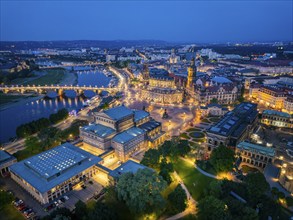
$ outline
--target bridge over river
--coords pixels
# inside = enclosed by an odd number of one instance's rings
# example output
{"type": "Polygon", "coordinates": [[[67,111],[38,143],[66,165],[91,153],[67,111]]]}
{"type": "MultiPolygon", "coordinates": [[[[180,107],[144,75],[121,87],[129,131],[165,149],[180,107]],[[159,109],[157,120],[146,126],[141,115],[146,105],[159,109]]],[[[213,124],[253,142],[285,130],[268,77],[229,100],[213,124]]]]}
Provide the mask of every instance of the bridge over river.
{"type": "Polygon", "coordinates": [[[112,88],[106,87],[88,86],[72,85],[43,85],[45,86],[37,85],[26,85],[28,86],[20,85],[13,85],[9,86],[7,85],[3,85],[1,86],[0,87],[0,91],[4,92],[2,93],[7,93],[11,92],[20,93],[33,92],[41,94],[46,93],[50,91],[54,91],[59,95],[63,95],[64,91],[67,90],[73,90],[78,94],[76,95],[80,95],[86,90],[88,90],[93,91],[98,94],[103,91],[107,91],[111,93],[119,91],[118,90],[117,86],[112,88]]]}

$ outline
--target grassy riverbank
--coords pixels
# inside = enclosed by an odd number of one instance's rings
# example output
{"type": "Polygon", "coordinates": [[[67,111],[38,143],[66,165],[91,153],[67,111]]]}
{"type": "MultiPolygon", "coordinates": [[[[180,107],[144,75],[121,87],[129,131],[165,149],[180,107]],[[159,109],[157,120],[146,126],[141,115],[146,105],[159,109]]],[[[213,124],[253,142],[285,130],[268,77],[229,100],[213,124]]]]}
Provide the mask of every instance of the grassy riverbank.
{"type": "Polygon", "coordinates": [[[52,69],[44,70],[48,73],[47,74],[34,80],[27,82],[23,83],[23,85],[45,85],[58,84],[61,82],[65,75],[65,70],[60,68],[52,69]]]}
{"type": "Polygon", "coordinates": [[[19,99],[26,98],[25,96],[19,95],[12,95],[8,94],[0,93],[0,105],[2,105],[13,102],[17,102],[19,99]]]}

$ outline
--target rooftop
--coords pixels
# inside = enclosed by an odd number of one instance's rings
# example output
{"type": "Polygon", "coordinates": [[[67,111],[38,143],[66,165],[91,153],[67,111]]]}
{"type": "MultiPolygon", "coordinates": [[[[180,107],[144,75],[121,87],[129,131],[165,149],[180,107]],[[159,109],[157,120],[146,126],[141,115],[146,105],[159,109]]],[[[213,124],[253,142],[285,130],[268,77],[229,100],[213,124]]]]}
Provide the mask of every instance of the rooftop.
{"type": "Polygon", "coordinates": [[[104,111],[103,113],[104,113],[111,118],[115,120],[119,120],[123,118],[133,114],[133,111],[130,109],[122,105],[121,106],[115,107],[104,111]]]}
{"type": "Polygon", "coordinates": [[[106,126],[99,124],[90,124],[90,125],[83,127],[80,129],[86,132],[92,132],[96,135],[102,138],[105,138],[114,133],[115,133],[115,130],[106,126]]]}
{"type": "Polygon", "coordinates": [[[213,82],[224,84],[222,83],[231,83],[233,82],[225,77],[217,76],[216,76],[210,80],[214,81],[213,82]]]}
{"type": "Polygon", "coordinates": [[[131,160],[128,160],[128,161],[124,163],[120,166],[114,170],[113,170],[108,174],[113,177],[118,177],[123,174],[125,173],[129,173],[129,172],[134,174],[135,173],[140,169],[144,169],[147,168],[147,167],[141,164],[135,162],[131,160]]]}
{"type": "Polygon", "coordinates": [[[76,175],[101,161],[102,159],[87,152],[69,143],[66,143],[49,150],[14,164],[9,167],[12,172],[16,174],[27,182],[32,186],[42,193],[46,192],[51,189],[76,175]]]}
{"type": "Polygon", "coordinates": [[[270,156],[274,157],[275,155],[275,149],[267,147],[260,145],[254,144],[247,142],[242,142],[237,145],[238,150],[239,149],[242,149],[257,153],[270,156]]]}
{"type": "Polygon", "coordinates": [[[135,138],[139,135],[143,134],[145,132],[141,129],[136,127],[132,127],[125,131],[116,135],[116,136],[111,140],[119,143],[123,143],[122,144],[130,141],[135,138]]]}
{"type": "Polygon", "coordinates": [[[136,122],[145,118],[151,115],[147,112],[142,110],[134,110],[134,121],[136,122]]]}
{"type": "Polygon", "coordinates": [[[209,132],[221,135],[228,136],[232,134],[236,137],[240,135],[246,127],[247,123],[251,121],[252,120],[254,120],[258,113],[256,109],[257,104],[247,103],[249,102],[244,102],[236,106],[234,110],[229,112],[224,115],[220,121],[215,124],[215,125],[208,129],[208,133],[209,132]]]}
{"type": "Polygon", "coordinates": [[[157,127],[161,125],[161,123],[154,120],[152,120],[150,121],[145,123],[139,126],[139,128],[147,132],[148,131],[150,131],[157,127]]]}
{"type": "Polygon", "coordinates": [[[0,165],[5,163],[11,160],[13,160],[16,158],[5,151],[4,150],[0,150],[0,165]]]}
{"type": "Polygon", "coordinates": [[[281,116],[282,117],[291,118],[291,115],[287,113],[274,110],[265,110],[264,109],[263,114],[274,115],[281,116]]]}

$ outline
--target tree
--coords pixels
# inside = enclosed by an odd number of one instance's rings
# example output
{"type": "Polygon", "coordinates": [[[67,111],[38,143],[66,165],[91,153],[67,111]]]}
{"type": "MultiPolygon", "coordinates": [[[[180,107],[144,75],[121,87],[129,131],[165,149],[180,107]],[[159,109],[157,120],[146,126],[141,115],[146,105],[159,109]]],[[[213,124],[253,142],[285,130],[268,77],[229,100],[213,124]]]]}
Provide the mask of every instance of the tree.
{"type": "MultiPolygon", "coordinates": [[[[89,220],[115,220],[118,218],[116,210],[111,209],[110,207],[105,204],[101,202],[97,202],[95,205],[93,210],[89,211],[86,218],[84,219],[89,220]]],[[[79,216],[79,213],[78,214],[79,216]]]]}
{"type": "Polygon", "coordinates": [[[74,214],[74,219],[79,220],[79,219],[81,220],[85,218],[86,218],[87,214],[87,207],[85,203],[80,200],[75,204],[75,211],[74,209],[75,216],[74,214]]]}
{"type": "Polygon", "coordinates": [[[170,155],[171,141],[165,141],[158,149],[160,153],[163,157],[169,156],[170,155]]]}
{"type": "Polygon", "coordinates": [[[165,181],[163,180],[161,176],[157,175],[154,171],[146,168],[147,169],[139,169],[135,174],[129,173],[122,174],[119,179],[116,188],[118,199],[124,201],[129,208],[131,212],[144,214],[149,213],[163,209],[166,203],[164,199],[160,193],[165,189],[167,185],[165,181]]]}
{"type": "Polygon", "coordinates": [[[226,197],[224,200],[226,203],[228,207],[228,209],[233,220],[258,220],[258,216],[255,210],[247,206],[243,203],[237,200],[230,197],[226,197]]]}
{"type": "Polygon", "coordinates": [[[166,169],[162,169],[159,173],[160,176],[166,181],[168,185],[172,182],[172,179],[170,175],[168,170],[166,169]]]}
{"type": "Polygon", "coordinates": [[[31,153],[35,150],[39,149],[41,146],[41,144],[38,138],[33,136],[31,137],[29,137],[25,139],[25,146],[26,148],[31,150],[31,153]]]}
{"type": "Polygon", "coordinates": [[[198,219],[203,220],[212,220],[227,219],[229,216],[228,208],[223,201],[220,200],[212,196],[208,196],[200,200],[199,201],[197,206],[198,208],[198,219]]]}
{"type": "Polygon", "coordinates": [[[217,173],[221,172],[225,172],[230,171],[233,169],[233,164],[235,159],[234,154],[235,156],[234,151],[222,145],[220,145],[220,146],[213,150],[211,154],[210,161],[211,164],[214,168],[217,173]]]}
{"type": "Polygon", "coordinates": [[[156,149],[148,149],[150,150],[146,151],[142,160],[141,163],[142,164],[146,166],[154,168],[158,167],[160,159],[160,152],[156,149]]]}
{"type": "Polygon", "coordinates": [[[160,166],[160,170],[163,170],[164,169],[168,171],[169,172],[173,172],[174,170],[173,163],[169,162],[171,163],[168,163],[166,158],[163,158],[161,161],[160,166]]]}
{"type": "Polygon", "coordinates": [[[170,202],[172,206],[172,209],[177,213],[181,212],[185,210],[187,206],[186,201],[187,203],[187,196],[185,191],[181,186],[180,184],[179,184],[172,193],[169,194],[168,199],[170,202]]]}
{"type": "Polygon", "coordinates": [[[64,220],[66,219],[70,219],[71,217],[71,211],[69,209],[65,208],[58,208],[52,212],[49,216],[46,216],[42,219],[56,219],[54,218],[58,219],[62,219],[64,220]]]}
{"type": "Polygon", "coordinates": [[[184,156],[188,154],[191,150],[191,148],[190,148],[188,140],[180,140],[177,147],[178,147],[179,152],[178,152],[180,156],[184,156]]]}
{"type": "Polygon", "coordinates": [[[213,196],[217,198],[220,198],[223,192],[222,191],[222,181],[214,180],[210,182],[208,189],[208,195],[213,196]]]}
{"type": "Polygon", "coordinates": [[[279,191],[277,187],[272,187],[271,191],[273,198],[277,198],[279,191]]]}
{"type": "Polygon", "coordinates": [[[247,187],[248,197],[252,204],[257,204],[260,200],[262,196],[270,190],[270,187],[265,178],[263,174],[259,172],[255,173],[249,173],[244,180],[244,183],[245,181],[247,187]]]}

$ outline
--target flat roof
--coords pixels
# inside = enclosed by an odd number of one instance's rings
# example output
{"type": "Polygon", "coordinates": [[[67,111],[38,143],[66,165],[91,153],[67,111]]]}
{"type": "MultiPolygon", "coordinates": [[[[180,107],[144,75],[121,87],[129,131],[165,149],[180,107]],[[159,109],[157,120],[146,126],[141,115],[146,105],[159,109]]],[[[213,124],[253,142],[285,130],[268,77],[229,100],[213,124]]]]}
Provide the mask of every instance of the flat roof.
{"type": "Polygon", "coordinates": [[[98,136],[102,138],[104,138],[116,132],[115,130],[109,127],[99,124],[93,123],[95,124],[91,124],[87,126],[82,127],[81,130],[85,131],[86,132],[91,132],[98,136]]]}
{"type": "Polygon", "coordinates": [[[242,142],[237,145],[238,150],[239,149],[243,149],[254,152],[261,154],[270,156],[274,157],[275,155],[275,149],[267,147],[260,145],[255,144],[247,142],[242,142]]]}
{"type": "Polygon", "coordinates": [[[145,131],[150,131],[160,126],[161,124],[161,123],[154,120],[150,120],[152,121],[149,121],[139,126],[139,128],[145,131]]]}
{"type": "Polygon", "coordinates": [[[129,173],[129,172],[134,174],[135,173],[140,169],[142,169],[149,168],[143,165],[138,163],[131,160],[128,160],[128,161],[122,164],[122,165],[115,169],[110,172],[109,175],[113,177],[118,177],[123,174],[125,173],[129,173]]]}
{"type": "Polygon", "coordinates": [[[119,120],[123,118],[133,114],[133,111],[130,109],[122,105],[117,107],[116,107],[103,111],[103,113],[104,113],[111,118],[115,120],[119,120]]]}
{"type": "Polygon", "coordinates": [[[11,160],[17,159],[15,157],[11,155],[7,152],[3,150],[0,150],[0,165],[5,163],[11,160]]]}
{"type": "Polygon", "coordinates": [[[136,122],[145,118],[151,115],[147,112],[143,110],[134,110],[134,121],[136,122]]]}
{"type": "Polygon", "coordinates": [[[46,192],[58,185],[73,177],[78,174],[87,169],[93,166],[102,160],[101,158],[93,155],[69,143],[66,143],[61,145],[24,160],[14,164],[9,167],[10,171],[11,171],[23,179],[36,189],[41,193],[46,192]]]}
{"type": "Polygon", "coordinates": [[[132,127],[125,131],[116,135],[112,140],[112,141],[120,143],[122,143],[122,144],[127,142],[130,141],[135,138],[139,135],[143,134],[144,132],[143,130],[137,127],[132,127]]]}
{"type": "Polygon", "coordinates": [[[209,132],[214,133],[220,135],[228,136],[231,134],[235,137],[239,136],[243,131],[248,123],[248,121],[253,119],[258,116],[257,115],[258,113],[256,109],[256,104],[249,103],[247,102],[243,102],[231,111],[225,114],[221,119],[221,120],[207,130],[209,132]]]}
{"type": "Polygon", "coordinates": [[[287,113],[274,110],[265,110],[264,109],[263,114],[274,115],[281,116],[282,117],[291,118],[291,115],[287,113]]]}

